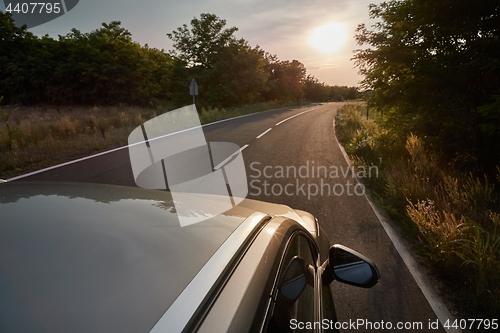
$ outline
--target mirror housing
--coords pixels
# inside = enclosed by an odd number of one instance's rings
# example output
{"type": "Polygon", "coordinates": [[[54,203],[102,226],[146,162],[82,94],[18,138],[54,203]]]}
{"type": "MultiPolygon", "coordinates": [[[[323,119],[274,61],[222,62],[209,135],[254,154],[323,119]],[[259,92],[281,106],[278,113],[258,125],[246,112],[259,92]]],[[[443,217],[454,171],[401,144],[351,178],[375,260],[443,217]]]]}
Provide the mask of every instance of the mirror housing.
{"type": "Polygon", "coordinates": [[[322,277],[323,285],[328,285],[334,280],[351,285],[366,288],[370,288],[376,284],[380,278],[380,274],[376,266],[371,260],[357,252],[347,247],[337,244],[330,246],[329,254],[329,258],[323,265],[323,270],[322,277]]]}

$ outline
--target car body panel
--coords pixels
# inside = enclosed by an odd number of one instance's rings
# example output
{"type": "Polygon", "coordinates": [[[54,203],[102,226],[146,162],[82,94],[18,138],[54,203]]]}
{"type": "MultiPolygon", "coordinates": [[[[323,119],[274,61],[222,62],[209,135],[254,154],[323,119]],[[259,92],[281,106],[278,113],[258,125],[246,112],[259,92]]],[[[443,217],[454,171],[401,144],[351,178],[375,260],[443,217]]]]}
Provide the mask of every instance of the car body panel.
{"type": "Polygon", "coordinates": [[[308,213],[303,211],[295,210],[286,205],[270,203],[266,202],[248,199],[246,199],[237,206],[248,208],[253,210],[260,211],[264,212],[272,216],[281,216],[289,218],[298,222],[307,230],[313,235],[317,235],[317,225],[312,215],[308,213]]]}
{"type": "Polygon", "coordinates": [[[295,228],[300,228],[299,224],[284,217],[277,217],[267,223],[254,241],[253,245],[245,255],[221,293],[212,309],[203,322],[199,332],[240,332],[259,331],[264,324],[265,315],[270,305],[272,289],[277,282],[271,279],[279,266],[280,253],[283,249],[283,242],[295,229],[291,228],[295,223],[295,228]]]}
{"type": "MultiPolygon", "coordinates": [[[[328,267],[329,239],[311,214],[285,206],[246,199],[225,213],[198,223],[181,227],[170,192],[118,186],[76,183],[15,183],[0,184],[0,332],[48,331],[95,332],[111,331],[128,332],[249,332],[266,330],[271,322],[276,323],[273,313],[280,299],[280,290],[290,255],[296,250],[309,255],[307,272],[312,276],[308,283],[314,290],[309,311],[311,319],[318,322],[327,314],[329,320],[335,320],[332,296],[327,285],[322,284],[323,270],[328,267]],[[306,241],[292,246],[298,237],[306,241]],[[308,244],[304,252],[301,244],[308,244]]],[[[218,200],[214,196],[185,214],[204,214],[203,208],[218,200]]]]}
{"type": "Polygon", "coordinates": [[[181,332],[189,323],[210,292],[214,285],[216,285],[220,277],[229,266],[233,258],[238,251],[244,244],[249,235],[253,233],[256,227],[266,219],[267,215],[263,213],[255,212],[242,222],[221,246],[220,246],[172,304],[155,325],[150,332],[154,333],[171,332],[181,332]]]}
{"type": "Polygon", "coordinates": [[[10,300],[10,305],[0,301],[2,317],[1,325],[24,327],[23,331],[33,331],[40,325],[51,331],[112,331],[129,332],[148,331],[217,251],[253,211],[240,207],[216,218],[199,223],[192,227],[180,228],[168,192],[153,191],[114,186],[58,184],[36,184],[35,188],[19,183],[11,183],[0,186],[0,279],[1,298],[10,300]]]}

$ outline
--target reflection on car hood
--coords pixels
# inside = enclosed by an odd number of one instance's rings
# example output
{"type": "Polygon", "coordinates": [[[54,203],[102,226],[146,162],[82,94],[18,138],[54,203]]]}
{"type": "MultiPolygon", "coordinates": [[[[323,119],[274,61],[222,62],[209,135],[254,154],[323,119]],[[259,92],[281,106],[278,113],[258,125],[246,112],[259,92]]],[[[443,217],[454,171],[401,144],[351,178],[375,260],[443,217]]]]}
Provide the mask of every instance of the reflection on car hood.
{"type": "Polygon", "coordinates": [[[35,184],[10,183],[0,185],[0,292],[2,296],[0,302],[0,329],[14,327],[20,331],[68,331],[72,332],[89,331],[141,332],[148,331],[212,255],[230,235],[253,211],[238,207],[222,215],[188,227],[180,228],[169,192],[164,192],[114,186],[72,184],[35,184]]]}
{"type": "MultiPolygon", "coordinates": [[[[184,228],[180,227],[172,200],[169,192],[127,187],[74,183],[8,183],[0,185],[0,287],[0,331],[11,328],[21,331],[57,331],[85,332],[96,331],[148,332],[155,323],[217,250],[243,221],[257,210],[274,215],[287,216],[307,225],[296,212],[286,206],[264,203],[247,199],[224,214],[184,228]]],[[[204,214],[192,210],[191,214],[204,214]]]]}

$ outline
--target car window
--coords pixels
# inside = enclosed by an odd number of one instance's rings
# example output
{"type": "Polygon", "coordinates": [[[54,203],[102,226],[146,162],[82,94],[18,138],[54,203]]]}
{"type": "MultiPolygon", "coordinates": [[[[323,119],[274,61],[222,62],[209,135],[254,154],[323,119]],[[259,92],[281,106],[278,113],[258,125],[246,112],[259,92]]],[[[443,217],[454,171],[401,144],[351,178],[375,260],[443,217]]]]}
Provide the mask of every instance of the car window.
{"type": "MultiPolygon", "coordinates": [[[[306,322],[313,323],[315,320],[314,314],[315,308],[315,290],[314,285],[316,268],[315,263],[316,256],[312,249],[311,245],[306,237],[301,235],[297,235],[291,239],[284,258],[282,268],[279,274],[280,278],[279,288],[276,299],[273,311],[267,327],[266,332],[294,332],[293,323],[306,322]]],[[[300,332],[311,332],[313,330],[301,329],[300,332]]]]}

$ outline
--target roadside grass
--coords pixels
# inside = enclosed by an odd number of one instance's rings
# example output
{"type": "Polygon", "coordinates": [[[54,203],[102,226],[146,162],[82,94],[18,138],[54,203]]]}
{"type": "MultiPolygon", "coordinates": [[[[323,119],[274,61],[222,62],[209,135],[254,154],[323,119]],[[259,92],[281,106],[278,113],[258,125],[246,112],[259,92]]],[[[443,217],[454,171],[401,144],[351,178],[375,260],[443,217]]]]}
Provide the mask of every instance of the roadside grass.
{"type": "Polygon", "coordinates": [[[368,166],[376,165],[380,172],[378,178],[368,178],[363,180],[374,198],[389,214],[400,227],[418,254],[424,258],[424,262],[438,276],[442,288],[453,300],[464,319],[474,318],[494,319],[500,316],[500,192],[497,186],[500,181],[500,170],[499,168],[496,181],[459,172],[446,165],[438,154],[427,149],[418,137],[411,134],[405,138],[399,138],[388,132],[378,125],[377,114],[366,120],[366,105],[347,105],[338,111],[336,122],[337,137],[355,164],[368,166]]]}
{"type": "MultiPolygon", "coordinates": [[[[65,162],[99,152],[126,145],[128,136],[133,129],[148,120],[173,109],[173,105],[159,104],[154,107],[141,107],[121,106],[109,107],[95,106],[91,107],[79,106],[67,106],[61,107],[49,106],[27,107],[0,107],[0,179],[7,179],[25,173],[65,162]]],[[[255,104],[231,109],[202,109],[200,113],[200,123],[204,124],[241,115],[293,105],[273,100],[272,102],[255,104]]]]}

